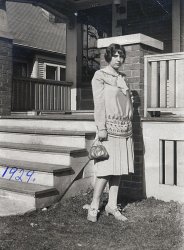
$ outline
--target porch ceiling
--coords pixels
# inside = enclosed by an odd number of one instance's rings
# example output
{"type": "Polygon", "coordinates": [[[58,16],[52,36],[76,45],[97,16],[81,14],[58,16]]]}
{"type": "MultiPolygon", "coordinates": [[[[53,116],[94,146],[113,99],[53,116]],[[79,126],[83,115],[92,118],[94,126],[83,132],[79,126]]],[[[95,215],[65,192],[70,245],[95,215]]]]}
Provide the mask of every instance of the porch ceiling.
{"type": "Polygon", "coordinates": [[[91,24],[92,25],[100,30],[102,30],[108,33],[111,20],[111,13],[109,13],[109,9],[106,7],[113,3],[113,0],[51,0],[53,1],[47,0],[7,0],[5,1],[16,2],[27,3],[42,7],[43,8],[58,17],[59,17],[61,22],[70,23],[70,28],[73,25],[75,17],[75,13],[78,13],[78,20],[79,20],[83,23],[91,24]],[[105,9],[102,11],[106,11],[106,15],[101,15],[102,12],[101,8],[105,9]]]}
{"type": "Polygon", "coordinates": [[[36,5],[38,5],[57,14],[60,14],[58,13],[65,15],[69,17],[73,15],[73,13],[74,13],[80,10],[89,9],[95,7],[102,6],[110,4],[112,4],[113,0],[51,0],[53,1],[47,0],[6,0],[9,1],[15,2],[30,3],[36,5]]]}

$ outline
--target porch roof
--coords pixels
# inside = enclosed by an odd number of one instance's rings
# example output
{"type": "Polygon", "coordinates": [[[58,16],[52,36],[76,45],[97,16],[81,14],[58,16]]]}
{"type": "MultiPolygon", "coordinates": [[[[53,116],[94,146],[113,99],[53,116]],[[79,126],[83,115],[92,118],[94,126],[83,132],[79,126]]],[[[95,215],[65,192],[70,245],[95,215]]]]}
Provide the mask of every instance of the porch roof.
{"type": "Polygon", "coordinates": [[[49,16],[39,7],[36,7],[30,4],[11,2],[7,2],[7,15],[9,24],[9,28],[13,37],[13,43],[16,45],[20,45],[26,47],[43,50],[49,52],[53,52],[57,53],[66,54],[66,25],[63,23],[56,23],[49,20],[49,16]]]}

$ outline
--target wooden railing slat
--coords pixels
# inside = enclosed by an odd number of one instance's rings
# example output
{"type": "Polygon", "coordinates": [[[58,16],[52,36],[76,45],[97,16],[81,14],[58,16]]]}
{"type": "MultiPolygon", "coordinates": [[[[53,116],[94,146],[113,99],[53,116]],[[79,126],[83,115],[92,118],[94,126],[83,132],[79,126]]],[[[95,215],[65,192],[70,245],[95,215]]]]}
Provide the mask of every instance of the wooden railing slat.
{"type": "Polygon", "coordinates": [[[63,103],[64,99],[63,96],[64,96],[63,92],[63,88],[60,89],[61,95],[61,110],[64,110],[64,101],[63,103]]]}
{"type": "Polygon", "coordinates": [[[170,60],[169,63],[169,76],[167,89],[168,95],[167,107],[176,107],[176,73],[175,60],[170,60]]]}
{"type": "Polygon", "coordinates": [[[184,107],[184,60],[178,60],[180,61],[176,61],[176,97],[177,95],[176,102],[176,106],[177,108],[182,107],[184,107]]]}
{"type": "Polygon", "coordinates": [[[158,107],[158,66],[157,62],[152,62],[151,65],[152,66],[151,69],[152,69],[151,74],[151,107],[158,107]]]}
{"type": "Polygon", "coordinates": [[[58,110],[61,110],[61,86],[58,86],[58,110]]]}
{"type": "Polygon", "coordinates": [[[166,61],[161,61],[160,64],[160,107],[166,107],[167,101],[166,97],[167,95],[167,91],[166,93],[167,87],[166,89],[167,85],[167,65],[166,61]]]}
{"type": "Polygon", "coordinates": [[[71,96],[70,89],[71,88],[67,87],[68,91],[67,90],[68,94],[68,110],[71,110],[71,96]]]}
{"type": "Polygon", "coordinates": [[[45,109],[50,110],[50,87],[47,83],[47,108],[45,109]]]}
{"type": "Polygon", "coordinates": [[[24,105],[25,101],[24,103],[25,100],[24,91],[25,88],[22,83],[20,86],[21,91],[20,89],[20,93],[21,98],[20,103],[20,107],[23,111],[24,109],[24,105]],[[24,97],[24,98],[23,99],[23,97],[24,97]]]}
{"type": "Polygon", "coordinates": [[[35,85],[35,109],[38,110],[39,108],[39,87],[37,82],[35,85]]]}

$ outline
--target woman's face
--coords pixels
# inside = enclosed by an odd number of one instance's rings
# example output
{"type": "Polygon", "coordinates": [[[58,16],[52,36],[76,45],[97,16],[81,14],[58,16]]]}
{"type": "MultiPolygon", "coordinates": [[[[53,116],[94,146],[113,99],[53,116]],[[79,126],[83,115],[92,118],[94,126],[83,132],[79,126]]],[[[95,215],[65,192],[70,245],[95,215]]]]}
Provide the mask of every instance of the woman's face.
{"type": "Polygon", "coordinates": [[[122,57],[117,51],[112,58],[109,64],[110,66],[116,70],[118,70],[123,63],[124,61],[123,55],[122,57]]]}

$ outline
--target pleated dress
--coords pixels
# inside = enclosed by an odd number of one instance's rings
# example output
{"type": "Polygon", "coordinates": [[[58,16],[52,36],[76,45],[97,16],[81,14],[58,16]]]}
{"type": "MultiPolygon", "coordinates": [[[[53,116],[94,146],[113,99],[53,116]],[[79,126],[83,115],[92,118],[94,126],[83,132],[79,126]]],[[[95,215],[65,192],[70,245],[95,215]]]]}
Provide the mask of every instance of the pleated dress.
{"type": "MultiPolygon", "coordinates": [[[[115,72],[117,71],[109,70],[108,65],[106,68],[96,71],[96,72],[92,80],[92,85],[94,104],[94,111],[95,123],[97,127],[97,134],[99,130],[106,129],[107,131],[107,121],[111,120],[111,125],[125,119],[128,119],[131,108],[131,100],[129,90],[122,74],[115,72]]],[[[132,134],[114,135],[108,133],[108,137],[106,141],[103,141],[103,145],[105,146],[107,150],[109,155],[109,159],[102,161],[95,161],[95,168],[96,176],[100,177],[104,176],[115,175],[123,175],[135,172],[134,171],[134,149],[133,145],[132,134]]]]}

